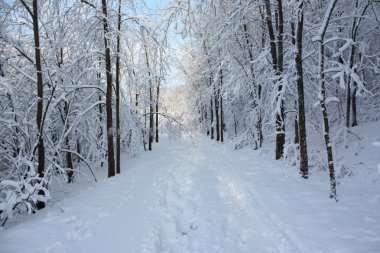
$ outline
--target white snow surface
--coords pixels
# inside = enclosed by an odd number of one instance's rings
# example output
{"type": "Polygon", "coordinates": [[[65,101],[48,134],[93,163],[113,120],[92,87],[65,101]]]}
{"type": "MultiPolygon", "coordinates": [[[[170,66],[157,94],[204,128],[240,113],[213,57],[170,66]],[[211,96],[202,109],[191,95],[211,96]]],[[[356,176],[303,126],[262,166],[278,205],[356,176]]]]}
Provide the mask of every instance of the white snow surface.
{"type": "Polygon", "coordinates": [[[353,177],[342,181],[338,186],[339,203],[329,199],[329,181],[327,172],[315,171],[308,180],[301,179],[296,168],[285,168],[282,161],[274,161],[272,152],[245,150],[234,151],[229,144],[218,144],[203,138],[196,141],[184,140],[173,143],[164,138],[161,143],[155,146],[155,150],[134,159],[122,158],[122,174],[110,179],[105,178],[93,186],[87,184],[71,187],[65,185],[66,197],[35,214],[28,216],[16,224],[0,229],[0,253],[78,252],[85,253],[109,252],[114,253],[194,253],[275,252],[282,253],[345,252],[380,252],[380,188],[379,177],[364,182],[353,177]]]}

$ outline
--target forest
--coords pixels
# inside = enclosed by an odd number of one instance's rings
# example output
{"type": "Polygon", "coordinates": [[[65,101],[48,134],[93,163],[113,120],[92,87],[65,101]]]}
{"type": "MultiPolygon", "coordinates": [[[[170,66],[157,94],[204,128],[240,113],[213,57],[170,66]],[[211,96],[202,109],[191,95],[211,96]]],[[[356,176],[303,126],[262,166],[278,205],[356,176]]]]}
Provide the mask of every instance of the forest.
{"type": "MultiPolygon", "coordinates": [[[[380,2],[376,0],[169,0],[164,1],[140,0],[0,0],[0,223],[4,228],[0,233],[7,234],[7,229],[54,206],[62,188],[80,194],[80,185],[101,185],[114,177],[129,176],[129,172],[139,159],[152,162],[148,167],[154,171],[157,154],[166,155],[160,148],[169,138],[169,145],[179,150],[197,139],[207,141],[209,148],[204,148],[204,154],[230,149],[226,155],[236,161],[235,155],[250,160],[264,153],[261,164],[270,163],[295,173],[294,179],[305,187],[321,183],[326,206],[339,205],[349,195],[346,191],[349,180],[358,180],[366,186],[376,208],[380,207],[379,189],[380,185],[380,12],[380,2]]],[[[140,252],[229,252],[253,252],[244,248],[184,250],[161,247],[140,252]]],[[[338,252],[375,252],[380,249],[378,228],[374,228],[370,248],[338,252]]],[[[307,246],[267,252],[313,252],[307,246]]],[[[268,171],[262,173],[268,182],[274,180],[274,172],[268,171]]],[[[380,216],[373,210],[373,225],[380,225],[380,216]]],[[[181,232],[183,236],[200,229],[191,222],[189,232],[181,232]]],[[[177,183],[186,184],[181,178],[189,175],[182,171],[177,183]]],[[[189,164],[199,160],[202,155],[194,155],[189,164]]],[[[199,179],[209,174],[199,172],[199,179]]],[[[191,147],[182,152],[192,154],[191,147]]],[[[283,185],[290,187],[292,181],[283,185]]]]}

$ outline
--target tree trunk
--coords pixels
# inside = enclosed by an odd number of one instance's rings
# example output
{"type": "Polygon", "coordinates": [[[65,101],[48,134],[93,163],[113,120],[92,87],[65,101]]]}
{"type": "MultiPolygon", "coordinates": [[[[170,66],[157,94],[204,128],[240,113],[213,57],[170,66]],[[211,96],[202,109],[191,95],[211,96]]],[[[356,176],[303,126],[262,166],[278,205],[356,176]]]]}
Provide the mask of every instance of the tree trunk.
{"type": "Polygon", "coordinates": [[[143,139],[144,151],[146,151],[146,141],[147,125],[147,111],[145,107],[144,112],[144,130],[142,130],[143,139]]]}
{"type": "MultiPolygon", "coordinates": [[[[68,183],[72,183],[74,178],[73,177],[74,174],[73,169],[73,165],[72,156],[71,152],[66,152],[66,158],[67,168],[69,169],[67,173],[68,179],[68,183]]],[[[70,146],[70,142],[69,135],[67,135],[65,139],[66,148],[67,150],[71,150],[70,146]]],[[[66,119],[67,119],[69,110],[67,101],[65,101],[64,106],[64,110],[66,119]]],[[[67,125],[67,129],[71,128],[69,127],[71,126],[67,125]]]]}
{"type": "Polygon", "coordinates": [[[223,104],[223,99],[224,98],[220,97],[220,106],[221,116],[220,114],[221,122],[220,126],[221,130],[220,129],[221,140],[219,141],[224,142],[224,119],[223,104]]]}
{"type": "MultiPolygon", "coordinates": [[[[67,173],[68,179],[68,183],[72,183],[74,178],[73,165],[72,156],[71,152],[66,152],[66,156],[67,168],[69,169],[67,173]]],[[[69,138],[67,135],[66,140],[66,147],[69,151],[70,149],[69,138]]]]}
{"type": "Polygon", "coordinates": [[[215,120],[216,126],[215,124],[216,134],[216,141],[220,141],[220,129],[219,109],[219,100],[217,95],[217,91],[214,84],[214,98],[215,114],[215,120]]]}
{"type": "Polygon", "coordinates": [[[358,125],[357,118],[357,107],[356,96],[357,88],[356,83],[354,83],[354,87],[352,97],[352,127],[353,127],[358,125]]]}
{"type": "Polygon", "coordinates": [[[330,142],[329,129],[329,122],[327,110],[325,101],[326,99],[325,76],[324,69],[324,36],[330,19],[332,15],[333,10],[338,0],[331,0],[328,6],[327,11],[324,18],[322,22],[323,26],[322,26],[318,35],[319,53],[319,64],[318,73],[319,87],[320,93],[318,96],[323,118],[324,133],[324,137],[327,156],[330,180],[330,198],[337,200],[336,191],[336,181],[335,176],[333,156],[332,145],[330,142]]]}
{"type": "MultiPolygon", "coordinates": [[[[350,96],[352,100],[351,102],[352,108],[352,126],[356,126],[358,125],[357,120],[357,114],[356,99],[357,85],[355,81],[353,81],[353,89],[352,96],[350,96]]],[[[356,36],[358,31],[359,25],[361,18],[354,17],[354,19],[351,31],[351,36],[354,42],[356,41],[356,36]]],[[[350,67],[351,69],[354,64],[356,50],[354,45],[351,46],[350,63],[350,67]]],[[[360,0],[356,0],[355,3],[355,8],[358,9],[359,1],[360,0]]],[[[368,2],[367,6],[364,9],[362,14],[363,16],[365,12],[370,3],[368,2]]],[[[346,122],[346,126],[348,129],[347,124],[347,120],[346,122]]],[[[346,105],[350,105],[347,102],[346,105]]],[[[349,109],[347,109],[347,112],[349,112],[349,109]]],[[[348,126],[349,124],[351,122],[348,122],[348,126]]],[[[359,57],[360,59],[360,55],[359,53],[359,57]]]]}
{"type": "Polygon", "coordinates": [[[223,85],[223,73],[221,69],[220,71],[220,88],[218,92],[218,96],[220,101],[220,141],[223,142],[224,142],[224,130],[223,107],[223,100],[221,95],[220,95],[223,85]]]}
{"type": "Polygon", "coordinates": [[[297,45],[297,49],[295,58],[295,62],[297,75],[297,80],[298,102],[298,121],[300,149],[300,171],[303,178],[308,179],[308,161],[307,144],[306,121],[305,115],[304,96],[303,72],[302,53],[303,28],[303,0],[299,1],[298,14],[297,35],[296,39],[297,45]]]}
{"type": "Polygon", "coordinates": [[[156,122],[156,127],[155,140],[157,144],[159,141],[159,128],[158,115],[159,117],[158,113],[159,107],[158,103],[159,99],[160,83],[160,76],[157,83],[156,96],[156,119],[155,124],[156,122]]]}
{"type": "MultiPolygon", "coordinates": [[[[98,138],[99,140],[103,139],[103,104],[99,103],[98,107],[99,115],[99,133],[98,138]]],[[[101,65],[101,60],[100,56],[98,56],[99,68],[96,75],[97,77],[97,83],[101,88],[101,71],[100,73],[101,65]]],[[[104,165],[104,152],[102,151],[102,155],[101,159],[100,166],[102,169],[104,165]]],[[[102,100],[102,93],[100,90],[98,97],[98,101],[101,102],[102,100]]],[[[102,150],[102,143],[101,141],[99,145],[98,144],[98,149],[101,150],[102,150]]]]}
{"type": "Polygon", "coordinates": [[[105,54],[106,70],[107,87],[106,98],[106,102],[107,124],[107,129],[108,151],[108,177],[111,177],[115,175],[114,146],[113,120],[112,109],[112,70],[110,52],[108,35],[109,31],[107,16],[107,0],[102,0],[103,21],[104,37],[105,54]]]}
{"type": "MultiPolygon", "coordinates": [[[[38,0],[33,0],[33,12],[29,14],[31,14],[33,22],[33,27],[35,50],[35,64],[37,79],[37,97],[38,95],[37,112],[36,121],[38,129],[38,173],[41,181],[44,176],[45,168],[45,150],[43,136],[43,81],[41,61],[40,38],[39,34],[38,13],[38,0]]],[[[38,201],[37,204],[37,208],[41,209],[45,207],[45,203],[38,201]]],[[[40,195],[44,195],[44,193],[41,189],[38,193],[40,195]]]]}
{"type": "MultiPolygon", "coordinates": [[[[266,21],[268,29],[270,40],[270,49],[272,60],[272,64],[276,75],[281,77],[283,68],[283,21],[282,2],[281,0],[277,0],[278,8],[278,28],[277,47],[275,41],[276,41],[273,26],[272,17],[272,13],[270,5],[270,0],[265,0],[266,15],[266,21]]],[[[284,105],[283,101],[280,101],[280,112],[276,112],[276,151],[275,156],[276,160],[280,159],[283,156],[285,140],[285,135],[284,112],[284,105]]],[[[280,93],[282,90],[282,85],[279,85],[278,90],[280,93]]]]}
{"type": "MultiPolygon", "coordinates": [[[[81,154],[81,148],[79,138],[78,138],[76,142],[76,150],[77,154],[81,154]]],[[[79,156],[77,156],[77,163],[80,163],[81,160],[79,156]]]]}
{"type": "MultiPolygon", "coordinates": [[[[298,118],[298,112],[297,114],[294,118],[294,142],[295,144],[299,144],[299,135],[298,118]]],[[[291,39],[292,45],[296,46],[296,40],[295,29],[295,25],[293,21],[289,24],[291,24],[291,39]]],[[[298,103],[297,101],[298,99],[295,100],[295,104],[294,106],[295,110],[298,110],[298,103]]],[[[298,15],[297,18],[299,18],[298,15]]],[[[302,60],[302,55],[301,58],[302,60]]],[[[303,2],[302,3],[303,5],[303,2]]],[[[302,17],[303,19],[303,16],[302,17]]]]}
{"type": "Polygon", "coordinates": [[[351,79],[352,78],[348,77],[346,83],[346,112],[345,125],[347,129],[350,127],[350,118],[351,110],[350,112],[351,106],[351,79]]]}
{"type": "MultiPolygon", "coordinates": [[[[276,159],[280,159],[283,155],[284,151],[285,139],[285,122],[284,105],[284,101],[282,100],[278,103],[280,103],[280,112],[277,113],[276,120],[276,132],[277,130],[276,139],[276,159]]],[[[277,40],[277,44],[278,54],[277,52],[278,60],[278,70],[277,75],[280,76],[279,82],[281,82],[283,70],[283,58],[284,60],[283,51],[283,42],[284,22],[283,15],[282,0],[277,0],[278,8],[278,17],[279,21],[278,26],[279,28],[277,40]]],[[[282,92],[283,86],[280,84],[278,88],[279,93],[282,92]]]]}
{"type": "Polygon", "coordinates": [[[211,118],[210,116],[211,123],[210,121],[211,125],[211,139],[214,139],[214,129],[213,124],[214,116],[213,111],[214,113],[213,109],[214,111],[213,105],[213,101],[211,97],[210,102],[210,112],[211,118]]]}
{"type": "Polygon", "coordinates": [[[153,128],[154,124],[153,122],[154,118],[153,111],[153,95],[152,86],[150,82],[149,95],[150,99],[149,112],[149,145],[148,149],[151,150],[152,150],[153,136],[153,128]]]}
{"type": "MultiPolygon", "coordinates": [[[[249,36],[247,26],[245,23],[243,26],[245,38],[248,49],[248,54],[250,62],[250,67],[252,82],[252,87],[253,91],[255,94],[255,96],[253,96],[253,100],[254,108],[256,109],[257,113],[257,121],[255,125],[256,129],[256,136],[257,142],[255,143],[259,142],[259,147],[263,146],[262,145],[262,134],[261,113],[261,100],[260,102],[261,96],[261,86],[256,84],[254,71],[253,64],[254,60],[255,60],[253,56],[252,49],[253,45],[251,44],[249,40],[249,36]]],[[[257,149],[257,144],[256,147],[257,149]]]]}
{"type": "Polygon", "coordinates": [[[119,0],[118,7],[118,18],[117,37],[116,68],[116,85],[115,89],[116,105],[116,173],[120,175],[120,160],[121,154],[120,139],[121,135],[120,130],[120,43],[121,21],[121,0],[119,0]]]}

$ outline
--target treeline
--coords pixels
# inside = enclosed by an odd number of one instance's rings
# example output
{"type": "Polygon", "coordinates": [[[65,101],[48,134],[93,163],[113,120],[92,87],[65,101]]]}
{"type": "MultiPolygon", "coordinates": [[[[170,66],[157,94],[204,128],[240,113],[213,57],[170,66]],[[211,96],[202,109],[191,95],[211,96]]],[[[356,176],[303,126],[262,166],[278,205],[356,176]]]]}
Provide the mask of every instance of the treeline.
{"type": "Polygon", "coordinates": [[[217,1],[196,0],[188,2],[178,1],[177,5],[182,9],[183,33],[189,35],[191,47],[187,50],[183,61],[186,65],[185,72],[193,101],[190,111],[196,112],[193,119],[200,129],[212,139],[223,142],[224,134],[237,140],[236,149],[248,145],[258,150],[265,142],[275,141],[275,159],[294,157],[303,178],[308,178],[310,156],[308,152],[308,134],[319,131],[324,142],[326,162],[323,166],[329,171],[331,186],[331,197],[336,199],[335,160],[336,149],[330,128],[344,136],[351,135],[350,128],[366,122],[378,120],[380,116],[379,97],[380,3],[370,0],[325,0],[311,1],[297,0],[217,1]]]}
{"type": "Polygon", "coordinates": [[[132,154],[144,150],[151,150],[153,141],[158,142],[159,87],[165,73],[166,35],[167,24],[163,21],[160,27],[149,16],[141,14],[141,9],[131,3],[119,0],[115,1],[61,0],[0,1],[0,104],[0,220],[3,225],[14,213],[33,212],[44,207],[51,196],[50,192],[53,181],[72,182],[88,168],[93,176],[96,182],[94,169],[103,168],[108,171],[108,178],[120,172],[120,151],[125,150],[132,154]]]}

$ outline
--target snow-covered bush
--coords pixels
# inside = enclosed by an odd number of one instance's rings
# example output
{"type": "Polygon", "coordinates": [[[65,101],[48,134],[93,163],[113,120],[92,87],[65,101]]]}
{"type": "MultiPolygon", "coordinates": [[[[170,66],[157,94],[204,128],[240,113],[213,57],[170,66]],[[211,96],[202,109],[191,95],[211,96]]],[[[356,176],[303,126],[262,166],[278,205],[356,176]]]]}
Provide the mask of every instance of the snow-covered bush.
{"type": "Polygon", "coordinates": [[[36,170],[36,164],[21,157],[20,159],[15,159],[14,167],[7,173],[2,172],[0,184],[0,220],[3,225],[8,218],[12,218],[14,213],[22,213],[24,212],[31,213],[37,210],[36,206],[38,202],[46,203],[50,198],[50,193],[46,187],[49,185],[48,174],[47,172],[43,178],[40,178],[36,170]]]}

